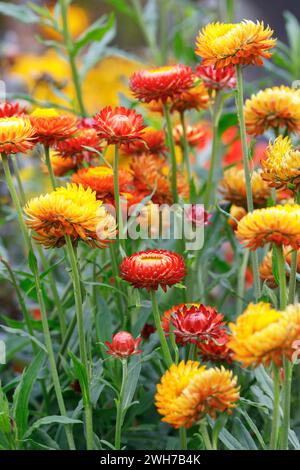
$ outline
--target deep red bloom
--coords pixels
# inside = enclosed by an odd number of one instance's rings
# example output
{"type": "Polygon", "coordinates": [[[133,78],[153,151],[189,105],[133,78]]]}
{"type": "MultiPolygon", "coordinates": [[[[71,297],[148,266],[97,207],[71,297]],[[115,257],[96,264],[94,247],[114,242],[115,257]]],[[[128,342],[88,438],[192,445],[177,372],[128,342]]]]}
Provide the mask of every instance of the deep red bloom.
{"type": "Polygon", "coordinates": [[[156,330],[156,328],[152,325],[146,322],[141,332],[141,337],[145,340],[149,339],[150,335],[154,333],[156,330]]]}
{"type": "Polygon", "coordinates": [[[190,89],[194,84],[194,75],[192,69],[186,65],[178,64],[177,65],[169,66],[137,71],[132,76],[130,80],[130,88],[135,97],[140,100],[147,103],[151,102],[153,100],[159,100],[166,101],[169,97],[173,97],[190,89]]]}
{"type": "Polygon", "coordinates": [[[198,65],[196,68],[196,73],[198,77],[202,79],[205,85],[208,89],[215,90],[219,90],[228,88],[231,89],[236,87],[236,82],[235,67],[231,66],[226,67],[217,69],[213,66],[208,66],[198,65]]]}
{"type": "Polygon", "coordinates": [[[134,340],[133,336],[129,333],[124,331],[121,331],[114,335],[111,344],[107,340],[105,343],[108,348],[109,348],[106,352],[109,354],[117,357],[126,358],[133,355],[140,354],[142,351],[138,349],[139,345],[141,341],[141,338],[134,340]]]}
{"type": "Polygon", "coordinates": [[[120,266],[120,273],[121,277],[132,285],[137,288],[146,288],[148,291],[153,290],[157,290],[160,285],[165,292],[168,287],[180,282],[181,282],[186,274],[186,269],[184,259],[179,255],[173,252],[165,250],[148,250],[136,253],[131,256],[124,258],[120,266]]]}
{"type": "Polygon", "coordinates": [[[162,320],[162,327],[168,334],[170,330],[170,324],[172,321],[174,335],[177,343],[184,345],[187,343],[193,343],[195,344],[206,343],[213,340],[216,344],[221,345],[225,343],[227,338],[224,328],[224,319],[223,315],[218,313],[216,309],[202,304],[182,304],[164,313],[162,320]]]}
{"type": "Polygon", "coordinates": [[[141,114],[137,114],[135,110],[131,110],[122,106],[113,108],[111,106],[107,106],[94,116],[95,124],[95,128],[100,139],[106,140],[108,144],[119,144],[131,141],[138,140],[143,141],[143,136],[145,127],[143,117],[141,114]]]}
{"type": "Polygon", "coordinates": [[[230,337],[228,333],[224,333],[223,340],[225,340],[224,344],[218,344],[214,341],[210,341],[207,343],[200,343],[197,345],[199,350],[199,355],[203,361],[222,362],[233,363],[233,352],[229,349],[228,344],[230,337]]]}
{"type": "Polygon", "coordinates": [[[143,135],[143,141],[132,141],[122,145],[122,151],[126,154],[132,156],[137,156],[145,154],[157,155],[161,155],[166,156],[168,149],[165,138],[165,131],[161,130],[150,129],[145,131],[143,135]]]}
{"type": "Polygon", "coordinates": [[[212,216],[213,215],[207,212],[202,204],[192,204],[185,208],[185,216],[187,220],[197,227],[205,226],[211,224],[210,220],[212,216]]]}
{"type": "Polygon", "coordinates": [[[20,103],[13,103],[6,101],[4,101],[4,102],[0,104],[0,118],[17,117],[26,114],[26,108],[21,106],[20,103]]]}

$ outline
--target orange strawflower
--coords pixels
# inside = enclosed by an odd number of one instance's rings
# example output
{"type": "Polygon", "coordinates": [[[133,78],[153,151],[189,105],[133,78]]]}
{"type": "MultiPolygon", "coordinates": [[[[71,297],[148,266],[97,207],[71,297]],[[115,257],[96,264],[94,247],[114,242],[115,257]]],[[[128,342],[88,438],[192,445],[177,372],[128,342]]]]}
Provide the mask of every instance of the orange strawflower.
{"type": "MultiPolygon", "coordinates": [[[[191,126],[191,125],[186,126],[186,130],[188,145],[191,147],[204,147],[207,142],[208,137],[210,137],[207,131],[206,127],[201,124],[191,126]]],[[[182,125],[179,124],[173,128],[173,135],[176,146],[177,145],[183,146],[183,130],[182,125]]]]}
{"type": "Polygon", "coordinates": [[[257,209],[248,214],[239,221],[236,233],[238,239],[247,247],[253,250],[266,245],[268,243],[274,243],[280,245],[291,245],[294,250],[300,249],[300,206],[295,204],[293,205],[286,204],[265,208],[267,209],[257,209]]]}
{"type": "MultiPolygon", "coordinates": [[[[269,251],[264,257],[261,262],[259,266],[259,270],[260,278],[271,288],[276,288],[277,284],[274,277],[272,267],[272,251],[269,251]]],[[[292,248],[288,246],[284,248],[284,255],[286,263],[291,267],[292,255],[292,248]]],[[[300,273],[300,252],[298,252],[297,261],[297,272],[300,273]]],[[[289,274],[286,270],[286,276],[289,277],[289,274]]]]}
{"type": "MultiPolygon", "coordinates": [[[[51,165],[55,176],[59,177],[63,176],[69,172],[69,171],[77,169],[81,162],[82,162],[82,158],[80,157],[63,157],[57,153],[55,152],[51,152],[50,157],[51,165]]],[[[46,172],[46,165],[45,164],[43,168],[46,172]]]]}
{"type": "Polygon", "coordinates": [[[122,106],[114,108],[109,106],[104,108],[94,117],[95,123],[95,128],[100,139],[106,140],[108,144],[119,144],[138,140],[143,141],[143,136],[145,127],[143,117],[141,114],[137,114],[135,110],[131,110],[122,106]]]}
{"type": "Polygon", "coordinates": [[[10,117],[6,118],[0,118],[0,153],[7,153],[5,154],[21,152],[25,153],[34,146],[35,142],[35,132],[31,124],[29,119],[24,117],[10,117]]]}
{"type": "Polygon", "coordinates": [[[121,148],[123,152],[127,155],[133,156],[137,156],[147,154],[157,155],[161,155],[165,156],[169,148],[166,145],[165,132],[162,130],[158,130],[147,128],[143,135],[143,141],[133,141],[123,144],[121,148]]]}
{"type": "Polygon", "coordinates": [[[223,367],[207,369],[195,361],[182,361],[179,365],[173,364],[162,377],[160,382],[157,386],[157,392],[155,396],[155,403],[159,414],[163,416],[162,421],[166,422],[175,428],[185,427],[188,428],[197,423],[207,414],[215,419],[218,412],[224,413],[225,412],[230,413],[239,399],[239,388],[237,384],[237,378],[233,376],[232,371],[226,370],[223,367]]]}
{"type": "Polygon", "coordinates": [[[233,228],[231,229],[236,230],[238,223],[247,213],[246,209],[243,207],[237,206],[233,204],[232,204],[230,208],[230,216],[232,216],[228,218],[228,224],[233,228]]]}
{"type": "Polygon", "coordinates": [[[30,116],[30,120],[33,127],[35,131],[38,141],[48,146],[52,146],[60,140],[68,137],[75,133],[77,120],[76,117],[68,115],[61,115],[53,109],[47,108],[37,108],[30,116]]]}
{"type": "Polygon", "coordinates": [[[251,64],[261,66],[263,63],[262,59],[271,57],[270,49],[276,45],[276,40],[272,38],[273,32],[268,25],[266,29],[263,22],[259,22],[255,23],[249,20],[245,20],[236,24],[228,23],[211,23],[206,26],[200,31],[196,41],[196,54],[202,57],[202,64],[205,66],[213,65],[217,69],[233,65],[249,65],[251,64]]]}
{"type": "Polygon", "coordinates": [[[147,250],[136,253],[131,256],[124,258],[120,266],[120,276],[136,288],[146,288],[148,291],[153,290],[157,290],[160,285],[165,292],[168,286],[169,287],[182,281],[186,274],[186,271],[184,259],[179,255],[173,252],[165,250],[147,250]]]}
{"type": "Polygon", "coordinates": [[[253,366],[255,367],[261,364],[268,365],[272,362],[279,366],[282,364],[283,355],[290,359],[293,352],[293,345],[294,341],[300,338],[300,305],[290,305],[283,311],[278,311],[272,308],[270,304],[261,302],[257,304],[250,304],[242,315],[238,317],[235,323],[230,323],[230,328],[232,332],[232,336],[229,345],[233,352],[235,360],[240,361],[244,367],[253,366]]]}
{"type": "Polygon", "coordinates": [[[282,129],[290,133],[299,133],[300,129],[300,90],[282,85],[279,87],[277,86],[260,91],[247,100],[244,107],[245,117],[245,121],[248,134],[256,136],[262,134],[269,129],[273,129],[276,131],[282,129]]]}
{"type": "Polygon", "coordinates": [[[185,65],[177,64],[178,65],[168,66],[138,71],[133,74],[130,80],[130,88],[134,96],[139,100],[148,103],[153,100],[157,101],[161,100],[164,102],[168,99],[185,92],[192,88],[194,81],[194,76],[191,68],[185,65]]]}

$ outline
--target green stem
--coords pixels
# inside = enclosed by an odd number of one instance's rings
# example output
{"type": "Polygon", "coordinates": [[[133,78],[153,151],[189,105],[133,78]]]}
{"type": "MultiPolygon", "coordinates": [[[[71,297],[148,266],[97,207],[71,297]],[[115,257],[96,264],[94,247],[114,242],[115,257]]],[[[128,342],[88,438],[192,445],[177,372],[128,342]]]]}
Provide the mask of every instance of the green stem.
{"type": "Polygon", "coordinates": [[[123,403],[125,387],[127,382],[128,373],[127,366],[127,359],[125,358],[123,359],[122,360],[122,381],[120,393],[119,398],[117,402],[117,415],[116,419],[115,438],[115,449],[120,451],[121,447],[121,438],[122,426],[124,417],[123,408],[123,403]]]}
{"type": "Polygon", "coordinates": [[[124,241],[123,237],[124,235],[124,231],[122,213],[122,209],[120,200],[119,179],[119,148],[117,143],[114,148],[115,149],[114,154],[114,162],[113,166],[114,178],[114,194],[116,210],[116,217],[118,225],[118,241],[119,239],[121,245],[124,247],[124,241]]]}
{"type": "Polygon", "coordinates": [[[173,203],[178,203],[177,179],[177,165],[175,149],[175,145],[173,135],[171,118],[169,108],[167,104],[163,102],[164,115],[166,120],[167,128],[168,141],[170,149],[171,161],[171,173],[172,171],[171,178],[172,191],[173,199],[173,203]]]}
{"type": "Polygon", "coordinates": [[[187,444],[187,434],[186,429],[185,427],[181,427],[179,430],[180,442],[180,450],[186,450],[188,449],[187,444]]]}
{"type": "Polygon", "coordinates": [[[213,450],[213,449],[208,432],[207,428],[207,424],[205,419],[200,422],[200,431],[205,447],[206,450],[213,450]]]}
{"type": "Polygon", "coordinates": [[[48,171],[52,186],[53,190],[55,190],[57,186],[56,178],[55,177],[52,166],[50,156],[50,149],[48,145],[44,145],[45,159],[45,161],[48,171]]]}
{"type": "Polygon", "coordinates": [[[210,165],[207,183],[204,203],[207,209],[211,201],[211,196],[214,191],[214,176],[216,168],[217,157],[219,146],[219,137],[218,133],[220,116],[221,115],[222,105],[221,93],[217,92],[213,108],[212,124],[213,124],[212,128],[213,132],[212,147],[210,165]]]}
{"type": "Polygon", "coordinates": [[[83,117],[87,116],[83,100],[81,87],[80,80],[76,64],[73,43],[70,33],[68,23],[68,6],[69,2],[66,0],[59,0],[60,2],[61,11],[63,27],[63,33],[64,43],[66,47],[69,59],[74,86],[79,109],[80,113],[83,117]]]}
{"type": "MultiPolygon", "coordinates": [[[[55,358],[52,343],[48,322],[46,309],[43,296],[41,284],[38,271],[37,263],[33,262],[33,273],[35,282],[38,301],[40,307],[45,343],[48,355],[51,375],[55,390],[57,400],[61,415],[63,416],[67,416],[67,414],[64,402],[58,374],[55,362],[55,358]]],[[[2,161],[8,187],[17,212],[19,224],[27,252],[33,254],[31,241],[23,217],[22,209],[13,182],[9,166],[7,154],[2,154],[2,161]]],[[[66,425],[65,428],[67,438],[70,449],[75,449],[74,439],[73,438],[72,429],[70,425],[66,425]]]]}
{"type": "Polygon", "coordinates": [[[186,124],[185,120],[185,116],[184,112],[180,112],[180,120],[183,132],[183,141],[182,139],[183,147],[183,161],[186,168],[187,174],[188,175],[189,187],[190,197],[191,197],[193,190],[193,182],[191,168],[189,153],[189,146],[187,136],[186,124]]]}
{"type": "Polygon", "coordinates": [[[197,347],[195,343],[191,343],[190,346],[189,352],[189,356],[188,359],[193,361],[197,360],[197,347]]]}
{"type": "Polygon", "coordinates": [[[157,301],[156,294],[154,290],[151,290],[150,293],[152,304],[154,321],[159,337],[162,350],[164,358],[165,364],[169,367],[171,366],[173,362],[163,328],[162,328],[160,315],[157,301]]]}
{"type": "Polygon", "coordinates": [[[278,436],[279,425],[280,411],[280,372],[278,367],[274,363],[273,368],[273,406],[272,427],[270,443],[270,450],[277,450],[278,436]]]}
{"type": "Polygon", "coordinates": [[[282,247],[283,246],[274,244],[273,246],[276,256],[278,274],[279,282],[280,305],[280,309],[283,310],[286,308],[287,302],[286,275],[285,264],[285,260],[282,247]]]}
{"type": "MultiPolygon", "coordinates": [[[[246,132],[244,112],[243,106],[244,102],[243,83],[242,69],[241,69],[240,65],[236,65],[237,87],[237,111],[239,122],[243,156],[243,164],[244,168],[246,185],[247,203],[248,212],[252,212],[254,208],[252,194],[251,177],[249,161],[248,154],[248,149],[246,132]]],[[[258,256],[256,251],[252,251],[251,256],[252,266],[254,282],[254,289],[256,301],[260,298],[261,294],[261,286],[259,273],[259,269],[258,256]]]]}
{"type": "Polygon", "coordinates": [[[81,289],[81,281],[74,249],[70,236],[65,236],[66,242],[67,250],[72,272],[72,277],[74,293],[79,340],[80,357],[88,378],[86,394],[85,413],[86,435],[87,450],[93,450],[93,430],[92,409],[90,383],[90,376],[88,360],[84,327],[84,320],[83,305],[81,289]]]}
{"type": "Polygon", "coordinates": [[[17,158],[15,154],[10,157],[11,159],[14,171],[15,178],[16,178],[19,191],[21,206],[25,205],[26,201],[26,198],[23,186],[19,172],[19,171],[16,158],[17,158]]]}
{"type": "Polygon", "coordinates": [[[237,287],[237,301],[236,310],[237,316],[241,314],[243,309],[243,305],[245,286],[245,278],[249,257],[249,250],[245,250],[242,257],[242,262],[239,269],[237,287]]]}

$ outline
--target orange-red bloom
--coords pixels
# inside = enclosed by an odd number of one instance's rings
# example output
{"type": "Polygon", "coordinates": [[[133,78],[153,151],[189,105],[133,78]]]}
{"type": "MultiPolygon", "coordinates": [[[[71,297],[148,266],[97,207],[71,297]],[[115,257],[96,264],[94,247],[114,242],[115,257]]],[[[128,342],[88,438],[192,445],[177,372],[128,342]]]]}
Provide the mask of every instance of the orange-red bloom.
{"type": "Polygon", "coordinates": [[[120,266],[120,276],[136,288],[145,288],[148,290],[146,291],[157,290],[160,285],[165,292],[168,286],[169,287],[182,281],[186,273],[185,263],[183,257],[173,252],[165,250],[147,250],[136,253],[131,256],[124,258],[120,266]]]}
{"type": "Polygon", "coordinates": [[[46,109],[37,108],[30,116],[30,120],[35,132],[38,141],[48,146],[54,145],[56,143],[60,140],[68,137],[75,133],[76,129],[76,124],[77,120],[76,117],[68,115],[60,115],[53,109],[46,109]]]}
{"type": "Polygon", "coordinates": [[[98,153],[96,152],[101,152],[100,140],[95,129],[91,128],[83,128],[78,129],[74,135],[63,140],[58,142],[56,147],[60,154],[65,157],[77,155],[78,156],[92,155],[98,153]],[[95,149],[95,153],[91,150],[84,147],[89,147],[95,149]]]}
{"type": "MultiPolygon", "coordinates": [[[[186,135],[189,147],[205,146],[208,136],[207,129],[201,124],[190,126],[191,125],[186,126],[186,135]]],[[[183,129],[181,124],[176,125],[173,130],[173,135],[176,146],[177,145],[183,146],[183,129]]]]}
{"type": "Polygon", "coordinates": [[[169,66],[137,71],[132,76],[130,80],[130,88],[136,98],[144,102],[148,103],[154,100],[160,100],[165,101],[169,98],[189,90],[194,85],[194,76],[191,68],[185,65],[179,64],[173,66],[169,66]]]}
{"type": "Polygon", "coordinates": [[[0,153],[8,153],[26,152],[33,147],[34,143],[35,134],[30,122],[29,118],[15,117],[9,118],[0,118],[0,153]]]}
{"type": "Polygon", "coordinates": [[[218,69],[211,65],[209,66],[198,65],[196,68],[196,75],[201,78],[207,88],[211,90],[220,90],[228,88],[231,89],[236,87],[236,78],[234,66],[230,66],[222,68],[218,68],[218,69]]]}
{"type": "Polygon", "coordinates": [[[13,103],[6,101],[4,101],[4,102],[0,104],[0,118],[18,117],[22,116],[27,113],[26,112],[26,108],[21,106],[20,103],[13,103]]]}
{"type": "Polygon", "coordinates": [[[233,363],[233,353],[229,346],[230,335],[226,331],[222,338],[225,344],[218,344],[214,341],[209,341],[206,343],[202,343],[198,344],[199,355],[203,361],[222,362],[233,363]]]}
{"type": "Polygon", "coordinates": [[[220,346],[226,342],[224,326],[225,325],[223,315],[218,313],[216,309],[202,304],[182,304],[165,312],[162,319],[162,327],[168,334],[170,330],[170,325],[172,322],[173,330],[177,343],[184,345],[187,343],[193,343],[197,345],[203,342],[213,341],[220,346]]]}
{"type": "Polygon", "coordinates": [[[135,110],[131,110],[122,106],[113,108],[111,106],[107,106],[94,116],[96,130],[100,139],[106,140],[108,144],[119,144],[136,140],[143,140],[143,136],[145,127],[143,117],[141,114],[137,114],[135,110]]]}
{"type": "MultiPolygon", "coordinates": [[[[82,157],[78,156],[79,157],[64,157],[54,152],[50,155],[51,165],[55,176],[59,177],[63,176],[71,170],[76,170],[82,161],[82,157]]],[[[43,169],[47,170],[47,168],[45,164],[43,169]]]]}
{"type": "Polygon", "coordinates": [[[114,335],[111,344],[107,340],[105,343],[108,348],[107,353],[116,357],[124,358],[128,358],[128,357],[133,355],[140,354],[142,351],[138,349],[139,345],[141,341],[141,338],[134,340],[133,336],[129,333],[124,331],[121,331],[114,335]]]}
{"type": "Polygon", "coordinates": [[[126,154],[132,156],[137,156],[145,154],[160,155],[165,156],[167,151],[168,151],[168,147],[166,146],[165,133],[163,130],[158,130],[147,128],[143,135],[143,141],[131,141],[122,145],[122,151],[126,154]]]}

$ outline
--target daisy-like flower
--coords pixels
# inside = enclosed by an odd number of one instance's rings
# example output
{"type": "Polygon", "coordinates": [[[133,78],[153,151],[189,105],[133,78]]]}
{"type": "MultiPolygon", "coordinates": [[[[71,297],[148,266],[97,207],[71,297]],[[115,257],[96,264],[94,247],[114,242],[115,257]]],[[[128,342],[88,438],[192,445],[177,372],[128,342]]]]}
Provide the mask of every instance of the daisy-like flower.
{"type": "Polygon", "coordinates": [[[100,140],[95,129],[90,127],[82,127],[76,130],[74,135],[58,142],[56,146],[57,149],[62,156],[68,157],[76,155],[79,156],[90,156],[94,155],[102,150],[100,143],[100,140]],[[84,147],[89,147],[95,149],[95,151],[91,150],[88,150],[84,147]]]}
{"type": "MultiPolygon", "coordinates": [[[[54,151],[50,153],[50,159],[53,172],[56,177],[60,177],[63,176],[70,171],[73,170],[77,169],[79,164],[82,162],[82,157],[63,157],[54,151]]],[[[44,169],[46,172],[47,168],[45,164],[44,169]]]]}
{"type": "Polygon", "coordinates": [[[263,58],[270,58],[272,54],[270,51],[276,44],[276,40],[272,38],[273,32],[269,26],[265,27],[263,22],[254,22],[249,20],[245,20],[236,24],[228,23],[211,23],[206,26],[200,31],[196,41],[196,54],[202,57],[202,64],[205,66],[213,65],[217,69],[233,65],[249,65],[251,64],[261,66],[263,63],[263,58]]]}
{"type": "Polygon", "coordinates": [[[31,124],[29,119],[24,117],[12,117],[8,118],[0,118],[0,153],[7,153],[5,154],[21,152],[25,153],[34,146],[35,142],[35,132],[31,124]]]}
{"type": "Polygon", "coordinates": [[[155,396],[155,403],[159,414],[163,416],[162,421],[167,423],[177,429],[181,427],[189,428],[198,422],[207,414],[213,418],[215,418],[218,412],[224,413],[225,412],[230,413],[239,399],[239,387],[237,384],[237,378],[233,376],[232,371],[226,370],[222,367],[208,369],[204,366],[200,366],[198,362],[194,361],[182,361],[179,365],[173,364],[162,377],[160,382],[157,386],[157,392],[155,396]]]}
{"type": "Polygon", "coordinates": [[[209,341],[206,343],[202,343],[198,344],[198,353],[202,361],[221,362],[225,362],[229,364],[233,362],[233,357],[232,359],[233,354],[232,350],[229,348],[228,344],[230,339],[230,335],[226,332],[223,337],[224,344],[218,344],[214,341],[209,341]]]}
{"type": "Polygon", "coordinates": [[[130,88],[134,96],[140,101],[148,103],[153,100],[157,101],[161,100],[164,102],[168,99],[187,91],[194,85],[194,76],[191,68],[185,65],[177,64],[178,65],[168,66],[138,71],[133,74],[130,80],[130,88]]]}
{"type": "MultiPolygon", "coordinates": [[[[247,203],[246,182],[244,169],[235,167],[232,167],[224,172],[224,176],[219,185],[219,190],[223,197],[223,199],[241,207],[247,208],[247,203]]],[[[271,190],[267,183],[263,179],[260,171],[253,171],[251,179],[251,184],[254,207],[261,207],[265,206],[267,201],[271,194],[271,190]]]]}
{"type": "Polygon", "coordinates": [[[266,158],[261,163],[263,170],[262,177],[268,182],[270,186],[279,189],[290,189],[297,190],[300,182],[300,151],[293,148],[293,146],[290,138],[288,137],[279,136],[273,143],[270,143],[266,150],[266,158]]]}
{"type": "Polygon", "coordinates": [[[171,323],[173,326],[173,331],[177,343],[184,345],[188,343],[192,343],[197,345],[201,343],[205,343],[212,341],[219,345],[225,344],[227,338],[225,337],[226,333],[224,329],[224,319],[223,315],[218,313],[214,308],[200,304],[182,304],[165,312],[162,318],[162,328],[169,334],[171,323]]]}
{"type": "MultiPolygon", "coordinates": [[[[191,125],[186,126],[186,130],[188,145],[191,147],[205,146],[207,141],[208,135],[206,127],[201,124],[191,126],[191,125]]],[[[182,146],[183,144],[183,129],[181,124],[179,124],[173,128],[173,135],[175,144],[182,146]]]]}
{"type": "Polygon", "coordinates": [[[143,137],[145,126],[143,117],[141,114],[137,114],[135,110],[131,110],[122,106],[113,108],[111,106],[107,106],[94,116],[95,124],[95,128],[100,139],[106,140],[108,144],[121,144],[127,142],[139,140],[143,142],[143,137]]]}
{"type": "Polygon", "coordinates": [[[208,89],[216,91],[226,89],[231,89],[236,87],[236,81],[235,68],[232,66],[221,68],[218,69],[211,65],[209,66],[197,65],[196,70],[196,74],[203,82],[208,89]]]}
{"type": "MultiPolygon", "coordinates": [[[[101,166],[85,168],[82,168],[72,175],[71,182],[82,185],[85,189],[90,188],[95,191],[98,199],[102,199],[108,202],[114,195],[114,178],[113,169],[107,166],[101,166]]],[[[132,177],[128,171],[120,169],[118,173],[119,181],[119,187],[121,192],[126,191],[128,187],[132,181],[132,177]]]]}
{"type": "Polygon", "coordinates": [[[133,156],[138,156],[146,154],[149,155],[161,155],[165,156],[169,148],[166,145],[165,133],[163,130],[159,130],[147,128],[143,135],[143,141],[132,141],[122,145],[121,149],[126,155],[133,156]]]}
{"type": "Polygon", "coordinates": [[[234,354],[234,359],[241,362],[244,367],[252,366],[256,367],[260,364],[268,365],[272,362],[279,366],[282,364],[282,359],[283,355],[290,358],[293,351],[292,346],[295,340],[300,339],[300,305],[291,305],[287,307],[285,311],[278,311],[272,308],[270,304],[261,302],[257,304],[250,304],[242,315],[237,318],[236,323],[230,323],[230,328],[232,332],[232,336],[229,345],[234,354]]]}
{"type": "Polygon", "coordinates": [[[26,114],[26,109],[25,107],[20,105],[20,103],[14,103],[6,101],[5,101],[0,104],[0,118],[20,117],[26,114]]]}
{"type": "Polygon", "coordinates": [[[229,212],[231,217],[228,218],[228,224],[233,228],[231,229],[236,230],[238,225],[238,223],[247,213],[246,209],[243,207],[242,207],[232,204],[230,208],[230,212],[229,212]]]}
{"type": "Polygon", "coordinates": [[[136,288],[146,288],[148,291],[153,290],[157,290],[160,285],[165,292],[168,286],[169,287],[182,281],[186,274],[185,262],[181,256],[173,252],[165,250],[150,249],[136,253],[131,256],[124,258],[120,266],[120,276],[136,288]]]}
{"type": "Polygon", "coordinates": [[[239,221],[236,233],[238,239],[247,247],[253,250],[266,245],[268,243],[273,243],[284,246],[289,245],[296,250],[300,248],[300,206],[295,204],[293,205],[286,204],[265,208],[267,209],[257,209],[248,214],[239,221]]]}
{"type": "MultiPolygon", "coordinates": [[[[133,158],[131,164],[131,169],[133,173],[134,184],[137,190],[150,195],[155,190],[152,199],[153,202],[159,204],[172,204],[173,200],[170,178],[170,166],[166,159],[155,155],[141,155],[143,156],[133,158]]],[[[184,199],[188,197],[189,193],[188,183],[185,176],[178,171],[177,174],[177,188],[179,196],[184,199]]]]}
{"type": "Polygon", "coordinates": [[[279,87],[277,86],[260,91],[247,100],[244,107],[245,121],[248,134],[256,136],[262,134],[269,129],[273,129],[276,131],[282,128],[290,133],[299,133],[300,129],[300,90],[282,85],[279,87]]]}
{"type": "MultiPolygon", "coordinates": [[[[259,270],[260,278],[271,288],[276,288],[277,284],[273,274],[272,265],[272,251],[269,251],[264,257],[261,262],[259,266],[259,270]]],[[[291,267],[292,255],[292,248],[288,246],[284,248],[284,255],[286,263],[291,267]]],[[[300,253],[298,250],[297,265],[297,272],[300,273],[300,253]]],[[[290,275],[286,272],[287,277],[290,275]]]]}
{"type": "Polygon", "coordinates": [[[90,188],[84,189],[82,185],[68,184],[67,187],[60,187],[50,193],[34,198],[28,202],[24,209],[27,216],[26,222],[29,228],[37,234],[33,237],[46,248],[59,247],[65,244],[65,235],[69,236],[74,244],[81,239],[92,247],[104,247],[115,238],[116,232],[115,218],[108,214],[101,202],[96,199],[96,194],[90,188]]]}
{"type": "Polygon", "coordinates": [[[116,357],[127,358],[133,355],[140,354],[142,351],[138,349],[140,343],[142,339],[140,338],[134,340],[133,336],[129,332],[121,331],[114,335],[112,339],[112,344],[107,341],[105,343],[108,348],[107,353],[116,357]]]}
{"type": "Polygon", "coordinates": [[[63,114],[59,114],[55,109],[49,108],[37,108],[30,116],[30,120],[33,127],[35,131],[38,141],[48,146],[52,146],[60,140],[64,139],[70,136],[75,133],[76,129],[76,125],[77,119],[73,116],[63,114]]]}

